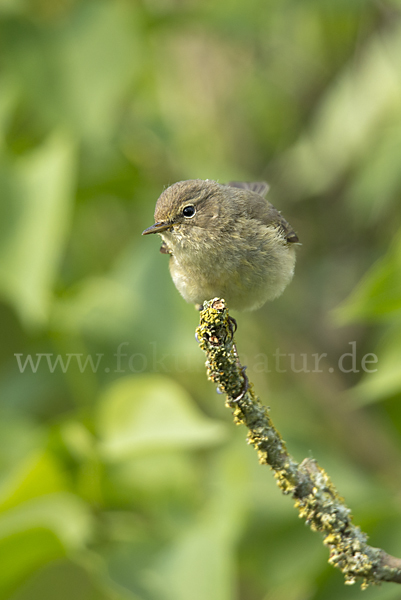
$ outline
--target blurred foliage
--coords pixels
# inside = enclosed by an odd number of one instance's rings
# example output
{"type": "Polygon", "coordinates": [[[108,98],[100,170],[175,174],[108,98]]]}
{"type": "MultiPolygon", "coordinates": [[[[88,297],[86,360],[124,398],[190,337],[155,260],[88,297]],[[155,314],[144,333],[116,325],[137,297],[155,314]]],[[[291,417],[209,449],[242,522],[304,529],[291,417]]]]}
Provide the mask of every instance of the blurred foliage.
{"type": "MultiPolygon", "coordinates": [[[[328,553],[317,536],[301,525],[289,500],[280,495],[269,472],[262,467],[205,376],[202,354],[193,338],[198,316],[176,293],[156,239],[141,238],[140,232],[152,223],[153,205],[165,185],[190,178],[269,180],[271,200],[290,221],[302,241],[295,278],[283,297],[254,314],[238,315],[238,348],[250,375],[296,459],[313,454],[328,471],[374,545],[401,556],[401,367],[401,5],[399,0],[219,1],[173,0],[0,0],[0,280],[2,336],[0,347],[0,600],[312,600],[359,597],[359,587],[344,588],[342,576],[327,565],[328,553]]],[[[366,600],[400,598],[397,586],[389,585],[363,592],[366,600]]]]}

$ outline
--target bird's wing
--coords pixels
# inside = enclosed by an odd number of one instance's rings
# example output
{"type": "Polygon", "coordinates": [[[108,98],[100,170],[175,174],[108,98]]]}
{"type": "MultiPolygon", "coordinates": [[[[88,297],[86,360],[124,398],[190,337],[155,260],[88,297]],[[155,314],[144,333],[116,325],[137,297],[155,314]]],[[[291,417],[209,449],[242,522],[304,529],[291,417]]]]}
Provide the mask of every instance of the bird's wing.
{"type": "Polygon", "coordinates": [[[226,186],[243,189],[251,191],[258,194],[264,198],[268,192],[270,188],[269,184],[266,182],[242,182],[232,181],[225,184],[226,186]]]}
{"type": "Polygon", "coordinates": [[[297,235],[294,231],[289,223],[282,217],[280,213],[279,212],[279,217],[278,222],[279,226],[283,229],[286,241],[292,244],[292,243],[299,244],[299,239],[297,235]]]}
{"type": "Polygon", "coordinates": [[[289,243],[300,243],[297,235],[289,223],[273,205],[265,199],[255,194],[252,202],[247,202],[246,209],[249,216],[268,226],[273,226],[281,230],[285,239],[289,243]]]}
{"type": "Polygon", "coordinates": [[[272,225],[281,230],[285,239],[289,243],[299,243],[299,239],[297,235],[291,226],[288,222],[274,206],[269,203],[269,204],[264,211],[259,211],[255,218],[267,225],[272,225]]]}
{"type": "Polygon", "coordinates": [[[265,182],[239,182],[234,181],[224,184],[228,186],[254,192],[253,201],[246,203],[247,211],[250,217],[260,221],[266,225],[272,225],[281,229],[284,237],[288,243],[299,243],[299,238],[290,225],[273,205],[264,198],[269,190],[269,185],[265,182]]]}

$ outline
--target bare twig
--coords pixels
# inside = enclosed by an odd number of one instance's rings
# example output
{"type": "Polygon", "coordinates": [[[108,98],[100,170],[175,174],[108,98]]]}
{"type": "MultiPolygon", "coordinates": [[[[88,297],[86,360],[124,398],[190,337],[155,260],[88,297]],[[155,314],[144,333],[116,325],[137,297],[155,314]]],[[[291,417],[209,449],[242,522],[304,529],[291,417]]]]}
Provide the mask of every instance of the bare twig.
{"type": "Polygon", "coordinates": [[[330,548],[329,562],[343,571],[346,584],[352,584],[361,577],[363,589],[370,584],[385,581],[401,583],[401,559],[390,556],[381,549],[372,547],[367,544],[367,535],[352,523],[351,511],[339,495],[326,472],[312,459],[308,458],[298,463],[291,457],[281,436],[271,421],[268,411],[255,394],[245,374],[245,370],[240,364],[233,336],[232,320],[228,313],[224,300],[216,298],[205,303],[200,315],[200,325],[197,329],[197,338],[207,357],[206,363],[208,376],[227,395],[226,405],[232,409],[235,423],[245,425],[248,429],[248,443],[253,445],[258,452],[260,464],[269,464],[275,474],[278,485],[284,494],[291,494],[294,499],[300,515],[312,529],[321,532],[324,536],[324,544],[330,548]]]}

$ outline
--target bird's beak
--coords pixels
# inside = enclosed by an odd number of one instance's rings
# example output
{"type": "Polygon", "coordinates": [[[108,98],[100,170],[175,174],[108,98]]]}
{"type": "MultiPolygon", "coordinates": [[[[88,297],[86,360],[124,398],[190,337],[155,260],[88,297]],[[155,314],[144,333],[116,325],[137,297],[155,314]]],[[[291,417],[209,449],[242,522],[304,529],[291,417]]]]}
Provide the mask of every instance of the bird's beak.
{"type": "Polygon", "coordinates": [[[171,223],[165,222],[159,222],[152,225],[146,229],[142,232],[142,235],[146,235],[150,234],[159,233],[168,229],[171,228],[171,223]]]}

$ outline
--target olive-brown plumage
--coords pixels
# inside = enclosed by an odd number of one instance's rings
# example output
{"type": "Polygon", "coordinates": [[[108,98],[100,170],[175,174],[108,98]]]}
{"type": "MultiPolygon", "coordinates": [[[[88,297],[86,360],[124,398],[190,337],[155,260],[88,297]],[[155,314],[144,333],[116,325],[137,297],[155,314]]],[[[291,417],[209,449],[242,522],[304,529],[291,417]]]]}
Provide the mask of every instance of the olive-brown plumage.
{"type": "Polygon", "coordinates": [[[186,301],[198,304],[217,296],[225,299],[230,308],[241,310],[252,310],[279,296],[292,278],[295,264],[295,246],[298,242],[298,237],[284,218],[263,196],[269,190],[266,183],[247,183],[233,182],[223,185],[211,180],[189,180],[179,182],[166,189],[157,200],[154,217],[155,223],[142,234],[159,233],[163,241],[161,251],[170,255],[170,271],[175,285],[186,301]]]}

